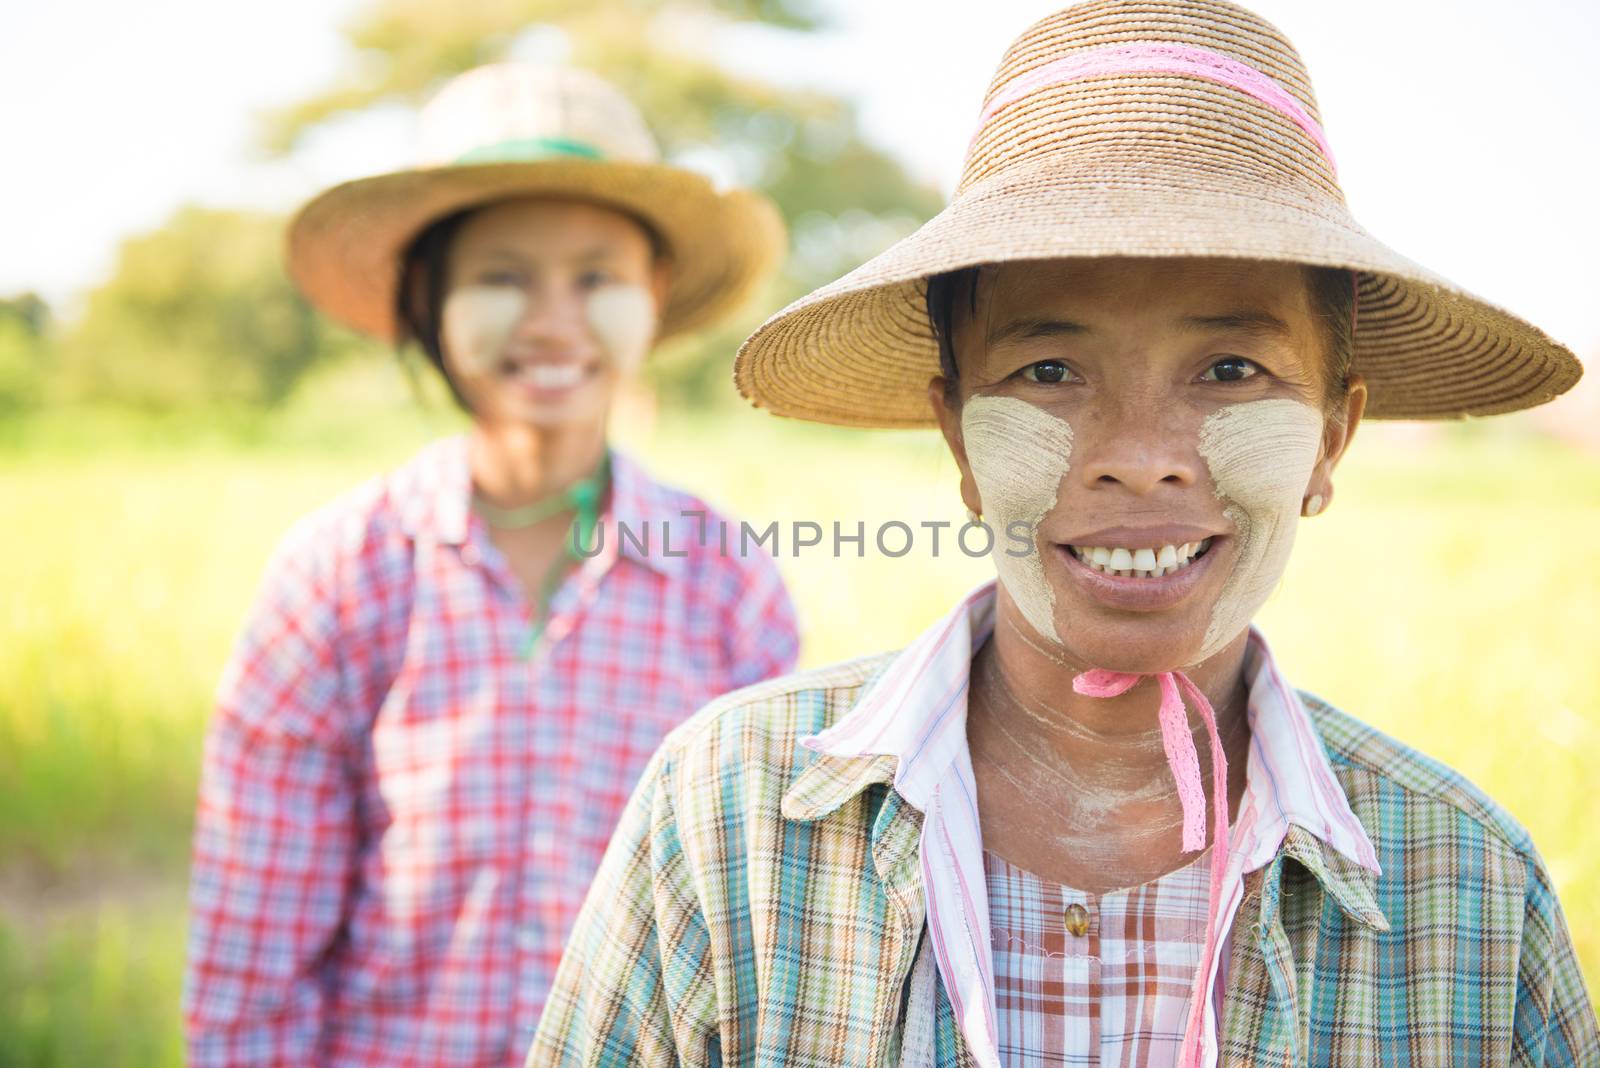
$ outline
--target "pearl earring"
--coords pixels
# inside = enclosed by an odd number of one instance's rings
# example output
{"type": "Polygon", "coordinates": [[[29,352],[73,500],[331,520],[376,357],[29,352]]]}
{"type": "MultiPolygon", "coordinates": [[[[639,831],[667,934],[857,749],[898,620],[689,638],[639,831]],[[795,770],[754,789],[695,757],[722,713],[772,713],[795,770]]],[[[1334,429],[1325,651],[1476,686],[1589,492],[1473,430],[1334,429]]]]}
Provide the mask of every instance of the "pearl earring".
{"type": "Polygon", "coordinates": [[[1318,494],[1310,497],[1305,503],[1303,507],[1303,514],[1307,517],[1313,517],[1319,514],[1323,510],[1325,502],[1322,495],[1318,494]]]}

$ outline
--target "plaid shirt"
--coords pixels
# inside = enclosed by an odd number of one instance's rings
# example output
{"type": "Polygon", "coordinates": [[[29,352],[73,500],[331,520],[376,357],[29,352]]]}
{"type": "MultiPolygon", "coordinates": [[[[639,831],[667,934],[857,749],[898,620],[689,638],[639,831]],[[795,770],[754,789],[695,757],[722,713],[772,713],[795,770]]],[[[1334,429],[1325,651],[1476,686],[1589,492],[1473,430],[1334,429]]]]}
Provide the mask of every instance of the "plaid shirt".
{"type": "Polygon", "coordinates": [[[792,607],[771,558],[758,551],[744,558],[694,544],[701,501],[652,481],[625,456],[614,451],[604,550],[579,566],[553,596],[546,633],[527,655],[532,612],[513,573],[469,508],[470,477],[464,437],[440,442],[297,524],[275,554],[226,672],[207,737],[193,856],[189,957],[184,1000],[191,1064],[514,1064],[531,1038],[568,931],[620,812],[642,769],[667,732],[715,695],[792,668],[798,645],[792,607]],[[674,522],[672,551],[616,536],[618,522],[639,533],[645,520],[674,522]]]}
{"type": "MultiPolygon", "coordinates": [[[[965,854],[947,837],[925,838],[934,789],[943,775],[907,778],[892,753],[840,755],[799,744],[853,722],[862,703],[894,702],[904,714],[875,720],[917,734],[917,744],[965,753],[937,728],[964,704],[968,668],[933,655],[952,632],[971,637],[981,596],[970,599],[907,650],[773,680],[716,701],[668,739],[641,780],[583,907],[527,1064],[899,1065],[925,1057],[940,1066],[986,1064],[996,1039],[973,1026],[994,1011],[980,1004],[993,975],[945,978],[926,863],[965,854]],[[939,698],[906,703],[911,691],[939,698]]],[[[1590,1065],[1600,1060],[1600,1036],[1549,876],[1524,830],[1459,776],[1304,693],[1296,695],[1354,823],[1352,828],[1289,823],[1266,864],[1237,881],[1221,1000],[1220,1061],[1229,1065],[1507,1064],[1590,1065]],[[1341,834],[1358,853],[1357,828],[1374,849],[1371,869],[1329,843],[1341,834]]],[[[992,969],[986,938],[972,970],[992,969]]]]}
{"type": "Polygon", "coordinates": [[[1210,849],[1192,863],[1136,887],[1095,895],[1045,880],[985,850],[984,858],[995,981],[999,1061],[1008,1068],[1044,1068],[1057,1065],[1140,1067],[1177,1064],[1194,979],[1206,938],[1210,849]]]}

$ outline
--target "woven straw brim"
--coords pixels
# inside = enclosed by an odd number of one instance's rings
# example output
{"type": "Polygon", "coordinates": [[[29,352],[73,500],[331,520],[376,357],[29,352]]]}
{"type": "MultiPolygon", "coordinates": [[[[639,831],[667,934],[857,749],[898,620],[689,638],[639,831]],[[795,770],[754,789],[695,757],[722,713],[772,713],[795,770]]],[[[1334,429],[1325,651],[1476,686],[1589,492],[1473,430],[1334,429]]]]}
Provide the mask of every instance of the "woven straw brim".
{"type": "Polygon", "coordinates": [[[1527,322],[1462,290],[1390,249],[1360,228],[1340,202],[1273,181],[1254,188],[1231,175],[1214,182],[1181,161],[1146,159],[1139,168],[1099,169],[1088,152],[1078,167],[1057,156],[1009,170],[969,188],[919,230],[848,275],[800,299],[762,325],[741,347],[735,363],[735,382],[745,398],[780,415],[849,426],[916,427],[936,425],[925,393],[929,378],[939,373],[938,350],[927,319],[924,286],[929,275],[980,264],[1033,259],[1097,257],[1230,257],[1355,269],[1360,274],[1352,370],[1366,378],[1369,418],[1436,419],[1509,412],[1546,402],[1572,387],[1582,372],[1572,352],[1527,322]]]}
{"type": "Polygon", "coordinates": [[[786,248],[785,228],[776,209],[766,197],[748,190],[719,190],[706,177],[669,165],[581,160],[542,160],[413,170],[357,180],[330,189],[309,202],[291,222],[288,234],[288,265],[292,279],[311,302],[333,318],[365,334],[391,341],[398,335],[395,308],[402,252],[429,223],[459,210],[513,197],[544,196],[581,200],[631,213],[653,228],[665,243],[672,262],[670,290],[662,312],[660,337],[664,338],[709,324],[749,300],[780,263],[786,248]]]}

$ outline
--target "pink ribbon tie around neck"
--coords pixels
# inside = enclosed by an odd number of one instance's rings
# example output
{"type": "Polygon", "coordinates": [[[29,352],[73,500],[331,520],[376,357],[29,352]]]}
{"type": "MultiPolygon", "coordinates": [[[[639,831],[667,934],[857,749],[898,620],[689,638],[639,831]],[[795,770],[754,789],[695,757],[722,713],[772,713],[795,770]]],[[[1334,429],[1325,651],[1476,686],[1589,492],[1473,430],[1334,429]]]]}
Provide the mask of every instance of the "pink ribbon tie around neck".
{"type": "MultiPolygon", "coordinates": [[[[1165,754],[1177,785],[1183,816],[1182,847],[1185,852],[1198,852],[1205,847],[1204,819],[1206,802],[1197,753],[1189,727],[1183,697],[1187,696],[1206,727],[1212,759],[1214,827],[1205,948],[1198,965],[1179,1065],[1185,1068],[1200,1065],[1200,1035],[1205,998],[1206,976],[1216,945],[1221,890],[1227,866],[1228,820],[1227,789],[1227,763],[1216,725],[1214,709],[1201,690],[1181,671],[1155,673],[1162,694],[1158,716],[1165,754]]],[[[1148,675],[1093,669],[1074,677],[1073,690],[1084,696],[1103,698],[1122,696],[1148,675]]]]}

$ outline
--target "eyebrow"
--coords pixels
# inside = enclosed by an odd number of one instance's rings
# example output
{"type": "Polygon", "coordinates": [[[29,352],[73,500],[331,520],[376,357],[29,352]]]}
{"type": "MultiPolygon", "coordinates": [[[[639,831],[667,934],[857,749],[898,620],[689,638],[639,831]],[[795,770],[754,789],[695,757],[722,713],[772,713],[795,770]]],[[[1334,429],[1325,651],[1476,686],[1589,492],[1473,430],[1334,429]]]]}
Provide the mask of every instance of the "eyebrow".
{"type": "MultiPolygon", "coordinates": [[[[567,257],[570,262],[589,263],[614,259],[619,255],[619,250],[599,244],[567,257]]],[[[514,261],[520,264],[528,262],[528,258],[521,250],[508,246],[492,246],[481,254],[487,259],[499,258],[514,261]]]]}
{"type": "Polygon", "coordinates": [[[1091,334],[1093,330],[1086,325],[1068,320],[1030,318],[1013,320],[989,333],[985,341],[990,346],[1005,341],[1091,334]]]}
{"type": "MultiPolygon", "coordinates": [[[[1295,339],[1291,329],[1282,319],[1265,311],[1242,310],[1216,315],[1183,317],[1177,320],[1179,327],[1189,332],[1234,332],[1290,342],[1295,339]]],[[[1027,318],[1014,320],[990,332],[986,342],[991,346],[1001,342],[1055,337],[1092,335],[1097,331],[1085,324],[1063,319],[1027,318]]]]}
{"type": "Polygon", "coordinates": [[[1211,316],[1188,316],[1179,320],[1180,326],[1191,331],[1225,331],[1245,334],[1288,342],[1295,340],[1291,328],[1281,319],[1267,312],[1256,310],[1249,310],[1211,316]]]}

